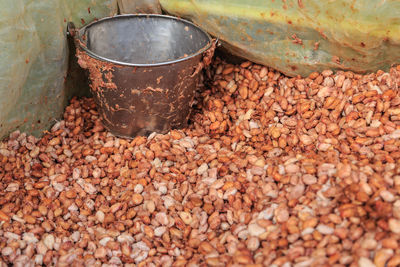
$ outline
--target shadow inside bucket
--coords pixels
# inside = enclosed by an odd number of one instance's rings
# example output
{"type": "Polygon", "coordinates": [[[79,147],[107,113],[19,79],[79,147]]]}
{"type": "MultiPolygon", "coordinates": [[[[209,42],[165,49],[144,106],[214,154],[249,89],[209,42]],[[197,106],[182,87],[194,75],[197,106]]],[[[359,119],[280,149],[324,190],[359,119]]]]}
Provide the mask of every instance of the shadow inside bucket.
{"type": "Polygon", "coordinates": [[[90,85],[96,104],[104,125],[114,135],[122,137],[133,137],[137,135],[147,135],[153,132],[165,133],[172,129],[186,127],[199,77],[200,70],[206,65],[210,63],[215,47],[210,36],[192,23],[173,17],[161,15],[124,15],[110,18],[106,18],[90,24],[77,31],[75,35],[79,46],[77,50],[78,61],[81,67],[89,70],[90,85]]]}
{"type": "Polygon", "coordinates": [[[88,27],[86,32],[87,42],[87,48],[95,54],[104,58],[122,63],[141,64],[163,64],[193,55],[208,45],[210,41],[205,33],[198,28],[178,20],[157,16],[153,17],[143,16],[134,18],[130,17],[122,17],[117,20],[106,20],[88,27]]]}

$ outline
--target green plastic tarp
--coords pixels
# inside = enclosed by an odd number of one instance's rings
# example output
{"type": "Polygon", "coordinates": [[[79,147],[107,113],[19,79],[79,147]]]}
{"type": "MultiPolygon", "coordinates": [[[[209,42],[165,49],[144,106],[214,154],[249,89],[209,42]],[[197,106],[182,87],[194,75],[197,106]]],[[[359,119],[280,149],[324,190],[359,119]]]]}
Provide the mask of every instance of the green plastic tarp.
{"type": "Polygon", "coordinates": [[[379,69],[388,70],[392,64],[400,63],[400,0],[395,0],[160,0],[162,8],[171,14],[192,20],[213,35],[219,37],[229,52],[255,62],[275,68],[290,76],[300,75],[306,76],[315,71],[321,71],[325,69],[341,70],[350,70],[361,73],[377,71],[379,69]]]}
{"type": "Polygon", "coordinates": [[[66,25],[68,21],[74,22],[77,26],[88,23],[94,19],[112,15],[117,13],[117,0],[0,0],[0,7],[0,139],[16,128],[32,134],[39,135],[60,117],[69,97],[77,93],[80,88],[66,88],[65,83],[68,65],[68,48],[66,34],[66,25]]]}

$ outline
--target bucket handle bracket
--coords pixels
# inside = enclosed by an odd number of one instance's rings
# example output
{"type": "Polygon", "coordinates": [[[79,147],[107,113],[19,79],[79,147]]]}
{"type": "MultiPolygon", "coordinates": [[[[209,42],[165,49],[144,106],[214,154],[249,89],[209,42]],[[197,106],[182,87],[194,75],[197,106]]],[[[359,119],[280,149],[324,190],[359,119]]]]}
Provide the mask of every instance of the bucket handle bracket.
{"type": "Polygon", "coordinates": [[[212,40],[212,43],[209,49],[206,50],[203,54],[203,58],[201,62],[197,65],[194,72],[190,77],[192,78],[196,76],[203,68],[208,66],[211,64],[214,53],[217,46],[220,46],[220,43],[218,38],[212,40]]]}

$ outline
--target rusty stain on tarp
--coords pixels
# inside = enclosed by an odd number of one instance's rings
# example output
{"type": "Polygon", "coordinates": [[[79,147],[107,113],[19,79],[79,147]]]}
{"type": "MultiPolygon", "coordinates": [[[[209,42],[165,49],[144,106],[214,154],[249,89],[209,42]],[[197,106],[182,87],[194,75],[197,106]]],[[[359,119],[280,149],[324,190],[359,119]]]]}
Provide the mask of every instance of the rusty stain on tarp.
{"type": "Polygon", "coordinates": [[[355,1],[341,0],[330,1],[310,0],[306,1],[302,0],[293,1],[283,0],[268,1],[258,0],[160,0],[163,10],[169,14],[189,19],[223,41],[224,49],[234,55],[278,70],[289,76],[294,77],[298,75],[305,77],[316,71],[321,72],[326,69],[339,70],[351,70],[358,73],[375,72],[379,69],[386,71],[394,64],[400,62],[400,26],[393,22],[398,20],[399,1],[385,1],[359,0],[355,1]],[[337,56],[341,61],[332,60],[332,56],[337,56]],[[296,38],[290,38],[293,34],[296,34],[296,38]]]}

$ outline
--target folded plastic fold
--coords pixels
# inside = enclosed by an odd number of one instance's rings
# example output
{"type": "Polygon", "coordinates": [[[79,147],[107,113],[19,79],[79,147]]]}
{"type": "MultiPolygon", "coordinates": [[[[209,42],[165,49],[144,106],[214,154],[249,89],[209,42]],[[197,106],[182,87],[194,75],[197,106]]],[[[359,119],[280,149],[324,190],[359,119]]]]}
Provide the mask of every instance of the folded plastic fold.
{"type": "Polygon", "coordinates": [[[73,93],[65,89],[65,79],[67,74],[68,60],[68,47],[66,37],[66,25],[68,21],[72,21],[77,25],[86,24],[94,19],[115,14],[117,10],[117,0],[1,0],[0,5],[0,134],[0,139],[15,129],[38,135],[61,116],[67,100],[73,93]]]}
{"type": "Polygon", "coordinates": [[[325,69],[340,69],[363,73],[375,71],[379,69],[388,70],[392,64],[400,63],[400,1],[396,0],[379,1],[375,0],[359,0],[355,1],[343,0],[327,1],[313,0],[160,0],[161,6],[169,13],[189,19],[223,41],[226,48],[232,53],[252,61],[272,67],[290,76],[300,75],[305,76],[315,71],[321,71],[325,69]]]}

